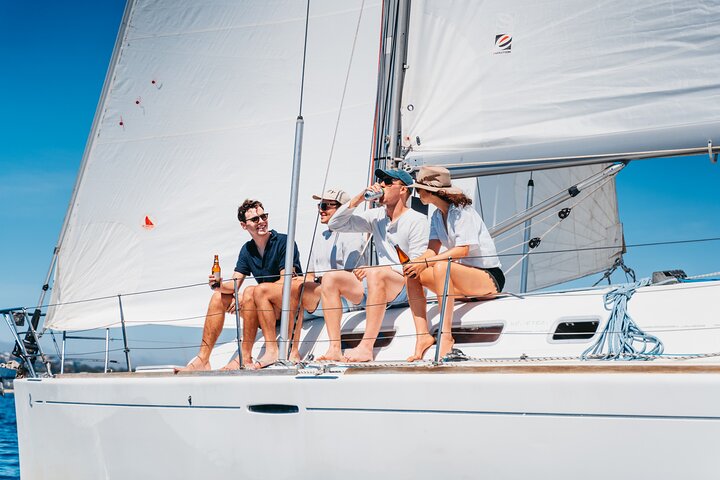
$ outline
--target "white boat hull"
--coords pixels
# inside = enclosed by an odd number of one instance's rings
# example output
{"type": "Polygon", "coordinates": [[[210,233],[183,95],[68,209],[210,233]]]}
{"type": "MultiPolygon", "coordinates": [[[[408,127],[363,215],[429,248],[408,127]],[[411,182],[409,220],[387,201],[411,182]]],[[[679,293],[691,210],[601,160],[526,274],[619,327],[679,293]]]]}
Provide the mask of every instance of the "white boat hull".
{"type": "Polygon", "coordinates": [[[23,479],[174,478],[318,478],[322,479],[413,478],[510,478],[601,479],[616,471],[621,479],[642,472],[643,478],[716,478],[719,465],[714,439],[720,434],[720,370],[716,367],[667,366],[653,364],[622,373],[622,365],[570,365],[515,367],[443,367],[407,373],[390,368],[321,375],[217,374],[174,377],[170,374],[122,376],[79,376],[16,382],[21,469],[23,479]],[[255,413],[248,407],[275,404],[298,407],[295,413],[255,413]]]}
{"type": "MultiPolygon", "coordinates": [[[[493,342],[459,344],[465,353],[479,360],[443,366],[390,364],[412,352],[414,330],[408,309],[389,310],[383,329],[395,329],[395,339],[375,354],[380,363],[373,367],[291,368],[233,372],[81,374],[15,381],[22,479],[241,478],[314,478],[321,479],[414,478],[502,478],[605,479],[611,474],[624,478],[640,474],[645,478],[716,478],[720,467],[713,439],[720,436],[720,364],[715,359],[635,361],[581,361],[576,358],[598,337],[568,341],[553,340],[554,326],[564,320],[601,318],[598,332],[605,326],[607,315],[600,291],[582,291],[569,294],[538,295],[458,305],[455,326],[503,324],[503,334],[493,342]],[[573,357],[563,361],[539,360],[540,356],[573,357]],[[518,360],[524,352],[530,360],[518,360]]],[[[720,293],[720,282],[640,288],[627,307],[640,326],[663,339],[666,354],[712,353],[720,343],[716,310],[712,304],[720,293]]],[[[316,320],[303,327],[304,353],[316,343],[315,353],[321,353],[327,335],[316,320]]],[[[362,313],[347,314],[344,332],[364,330],[362,313]]],[[[432,323],[437,324],[437,306],[431,307],[432,323]]],[[[234,345],[227,345],[225,355],[232,353],[234,345]]]]}

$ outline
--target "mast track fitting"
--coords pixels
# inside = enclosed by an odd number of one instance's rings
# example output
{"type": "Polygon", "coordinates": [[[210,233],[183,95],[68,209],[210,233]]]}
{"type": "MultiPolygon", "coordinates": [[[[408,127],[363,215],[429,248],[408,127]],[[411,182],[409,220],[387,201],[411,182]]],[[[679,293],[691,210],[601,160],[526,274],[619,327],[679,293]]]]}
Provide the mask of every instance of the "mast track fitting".
{"type": "Polygon", "coordinates": [[[403,162],[400,162],[399,165],[400,168],[405,171],[411,174],[415,171],[415,168],[411,165],[407,163],[403,162]]]}
{"type": "Polygon", "coordinates": [[[716,164],[718,159],[718,153],[714,152],[712,140],[708,140],[708,154],[709,158],[712,163],[716,164]]]}

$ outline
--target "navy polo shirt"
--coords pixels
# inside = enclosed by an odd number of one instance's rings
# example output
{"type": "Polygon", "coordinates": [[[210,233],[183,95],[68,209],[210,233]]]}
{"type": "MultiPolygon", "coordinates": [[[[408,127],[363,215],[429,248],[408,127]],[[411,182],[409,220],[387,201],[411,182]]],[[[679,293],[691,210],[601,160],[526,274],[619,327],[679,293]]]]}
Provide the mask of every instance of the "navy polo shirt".
{"type": "MultiPolygon", "coordinates": [[[[252,275],[256,280],[258,284],[266,282],[277,282],[280,278],[280,271],[284,269],[286,249],[287,235],[278,233],[274,230],[270,230],[270,237],[265,249],[264,255],[260,256],[256,243],[252,240],[245,243],[240,251],[235,269],[235,271],[247,276],[252,275]]],[[[294,251],[294,269],[296,274],[301,274],[302,272],[297,244],[295,244],[294,251]]]]}

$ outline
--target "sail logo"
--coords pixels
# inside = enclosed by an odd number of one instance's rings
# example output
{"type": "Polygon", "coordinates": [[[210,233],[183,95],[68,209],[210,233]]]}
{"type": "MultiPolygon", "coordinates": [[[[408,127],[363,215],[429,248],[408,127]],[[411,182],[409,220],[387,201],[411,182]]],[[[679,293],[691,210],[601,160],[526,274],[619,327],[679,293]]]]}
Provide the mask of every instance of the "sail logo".
{"type": "Polygon", "coordinates": [[[507,54],[511,53],[512,41],[512,36],[506,33],[502,33],[495,36],[495,42],[493,54],[507,54]]]}
{"type": "Polygon", "coordinates": [[[147,230],[153,230],[155,227],[155,221],[148,215],[146,215],[143,222],[142,227],[143,228],[147,230]]]}

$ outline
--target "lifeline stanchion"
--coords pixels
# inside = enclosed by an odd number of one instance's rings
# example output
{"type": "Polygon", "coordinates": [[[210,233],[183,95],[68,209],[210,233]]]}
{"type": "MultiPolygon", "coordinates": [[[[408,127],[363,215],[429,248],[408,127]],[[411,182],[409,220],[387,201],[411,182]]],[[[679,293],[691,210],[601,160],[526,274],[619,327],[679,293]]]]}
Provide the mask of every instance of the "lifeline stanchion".
{"type": "Polygon", "coordinates": [[[105,339],[105,347],[104,368],[104,373],[108,373],[109,361],[109,328],[106,328],[105,339]]]}
{"type": "Polygon", "coordinates": [[[60,367],[60,375],[64,374],[65,355],[65,351],[67,336],[67,334],[65,330],[63,330],[62,335],[62,346],[61,350],[60,367]]]}
{"type": "Polygon", "coordinates": [[[119,309],[120,309],[121,325],[123,339],[124,349],[126,360],[127,368],[128,372],[132,372],[130,358],[126,332],[126,326],[124,316],[123,308],[122,306],[121,295],[118,295],[119,309]]]}
{"type": "Polygon", "coordinates": [[[450,272],[452,257],[449,257],[447,261],[447,267],[442,300],[440,310],[440,314],[436,344],[434,362],[437,363],[439,362],[439,357],[441,345],[442,332],[444,323],[445,309],[448,298],[448,293],[450,276],[450,272]]]}
{"type": "Polygon", "coordinates": [[[236,327],[238,350],[238,356],[239,368],[242,369],[243,368],[242,353],[242,343],[239,312],[238,293],[239,295],[238,289],[237,278],[233,278],[234,290],[235,317],[236,323],[236,327]]]}

